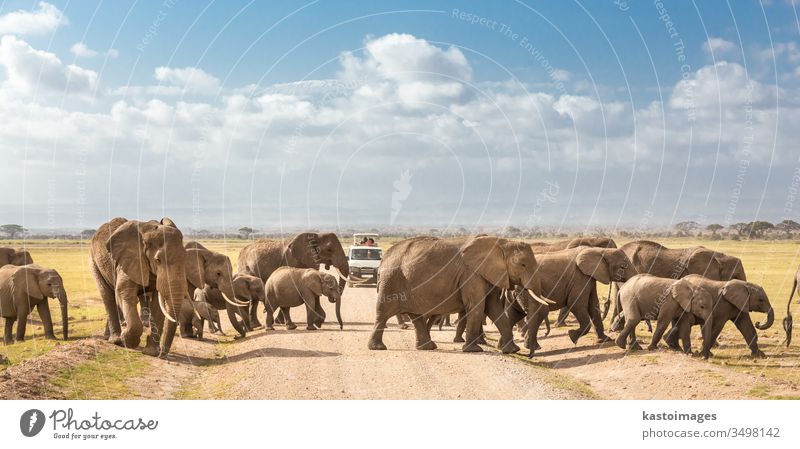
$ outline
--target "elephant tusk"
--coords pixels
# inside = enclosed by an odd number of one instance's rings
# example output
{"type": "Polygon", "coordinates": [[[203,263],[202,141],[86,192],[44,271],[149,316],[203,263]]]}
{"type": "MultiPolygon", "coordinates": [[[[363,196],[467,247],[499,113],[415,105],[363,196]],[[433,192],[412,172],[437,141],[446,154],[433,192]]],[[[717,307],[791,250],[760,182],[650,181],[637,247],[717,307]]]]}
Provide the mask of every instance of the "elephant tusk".
{"type": "Polygon", "coordinates": [[[193,308],[193,312],[195,316],[198,320],[202,320],[201,316],[199,314],[196,309],[193,308]]]}
{"type": "Polygon", "coordinates": [[[167,319],[173,322],[177,323],[177,320],[171,316],[169,314],[166,309],[165,304],[162,297],[160,293],[158,293],[158,299],[159,305],[162,311],[162,312],[167,319]]]}
{"type": "Polygon", "coordinates": [[[239,307],[246,307],[250,305],[249,303],[242,302],[234,299],[234,300],[230,299],[226,294],[222,293],[222,295],[226,301],[232,305],[239,307]]]}
{"type": "Polygon", "coordinates": [[[547,298],[544,298],[537,295],[531,290],[530,292],[533,298],[538,302],[544,305],[547,305],[556,304],[556,302],[547,298]]]}

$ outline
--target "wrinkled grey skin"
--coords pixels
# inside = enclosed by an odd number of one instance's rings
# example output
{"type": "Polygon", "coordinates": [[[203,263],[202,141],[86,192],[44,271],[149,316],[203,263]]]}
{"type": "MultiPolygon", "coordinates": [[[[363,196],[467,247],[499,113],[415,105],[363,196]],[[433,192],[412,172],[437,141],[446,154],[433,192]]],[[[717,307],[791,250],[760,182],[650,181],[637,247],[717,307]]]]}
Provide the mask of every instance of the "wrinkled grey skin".
{"type": "Polygon", "coordinates": [[[205,295],[203,290],[197,289],[195,296],[195,300],[190,302],[194,310],[192,324],[195,335],[199,340],[203,340],[204,323],[208,321],[209,330],[213,333],[218,332],[225,335],[222,329],[219,312],[207,302],[203,300],[205,295]]]}
{"type": "Polygon", "coordinates": [[[682,278],[696,288],[702,288],[714,299],[711,322],[706,324],[710,327],[708,336],[704,338],[701,354],[705,359],[712,356],[710,349],[714,345],[726,322],[732,321],[745,339],[753,357],[764,357],[764,353],[758,348],[758,340],[756,329],[766,330],[774,323],[774,312],[767,295],[763,288],[756,284],[739,280],[721,281],[712,280],[699,275],[690,275],[682,278]],[[758,322],[754,324],[751,319],[750,312],[755,312],[767,313],[767,321],[762,325],[758,322]]]}
{"type": "MultiPolygon", "coordinates": [[[[266,282],[276,269],[283,266],[318,269],[320,264],[324,264],[327,271],[333,265],[344,277],[339,279],[339,291],[343,292],[349,272],[349,265],[344,249],[337,235],[333,233],[312,233],[308,232],[299,234],[288,240],[259,240],[244,247],[239,254],[238,263],[238,269],[239,273],[255,276],[266,282]]],[[[250,310],[250,321],[253,328],[261,325],[257,317],[257,303],[250,310]]]]}
{"type": "Polygon", "coordinates": [[[13,323],[17,321],[16,341],[24,341],[28,316],[32,312],[33,306],[37,308],[43,325],[45,338],[50,339],[55,339],[52,320],[47,298],[58,298],[61,308],[61,315],[63,330],[63,339],[68,340],[68,301],[62,278],[55,270],[31,264],[22,266],[8,265],[0,268],[0,315],[5,319],[4,336],[4,343],[8,345],[14,342],[12,331],[13,323]]]}
{"type": "Polygon", "coordinates": [[[34,263],[32,258],[29,252],[25,250],[19,250],[8,247],[0,247],[0,267],[7,265],[17,265],[15,266],[29,265],[34,263]]]}
{"type": "Polygon", "coordinates": [[[792,288],[789,299],[787,305],[786,316],[783,321],[783,325],[786,336],[786,344],[787,348],[791,343],[792,339],[793,322],[790,310],[791,305],[794,295],[796,291],[800,292],[798,289],[798,285],[800,285],[800,268],[799,266],[794,278],[792,288]]]}
{"type": "MultiPolygon", "coordinates": [[[[206,290],[216,290],[222,300],[222,305],[210,300],[215,307],[223,307],[227,310],[230,317],[240,312],[239,307],[224,300],[223,294],[230,298],[235,298],[235,294],[233,282],[233,272],[230,259],[223,254],[209,250],[197,242],[191,241],[186,244],[187,259],[186,274],[189,295],[183,303],[181,308],[179,320],[181,337],[188,338],[194,338],[192,322],[193,318],[193,309],[189,298],[193,298],[197,289],[206,290]]],[[[246,327],[234,318],[230,322],[241,336],[246,336],[246,327]]],[[[213,293],[206,292],[207,296],[214,296],[213,293]]]]}
{"type": "MultiPolygon", "coordinates": [[[[671,249],[652,241],[641,240],[630,242],[624,245],[620,249],[625,252],[638,272],[651,274],[658,277],[678,279],[691,274],[699,274],[713,280],[725,281],[735,279],[746,281],[746,276],[741,259],[700,246],[677,249],[671,249]]],[[[620,306],[616,302],[612,316],[611,330],[620,330],[624,324],[624,319],[619,316],[620,306]]]]}
{"type": "Polygon", "coordinates": [[[637,274],[630,261],[621,250],[612,248],[578,247],[536,256],[540,264],[535,276],[543,290],[543,296],[555,302],[548,306],[535,302],[531,296],[517,296],[518,302],[520,298],[525,298],[528,304],[518,304],[519,309],[527,311],[525,328],[526,338],[526,345],[530,351],[529,358],[540,348],[537,339],[537,333],[542,322],[546,319],[548,312],[566,308],[578,319],[579,328],[570,330],[568,334],[573,343],[588,332],[593,324],[599,343],[609,339],[605,334],[597,294],[596,283],[624,282],[637,274]]]}
{"type": "Polygon", "coordinates": [[[642,319],[654,319],[658,321],[648,350],[654,350],[670,324],[677,323],[679,337],[683,342],[684,353],[691,353],[690,326],[696,322],[695,317],[706,323],[707,339],[713,324],[711,314],[714,300],[707,291],[693,285],[687,281],[656,277],[648,274],[642,274],[633,277],[626,282],[619,291],[620,301],[626,320],[625,327],[616,340],[616,344],[624,350],[626,346],[626,338],[630,337],[629,348],[635,350],[641,349],[635,335],[635,328],[642,319]]]}
{"type": "MultiPolygon", "coordinates": [[[[478,344],[484,317],[488,315],[494,322],[501,334],[498,346],[505,353],[517,352],[519,348],[513,341],[512,324],[500,299],[500,291],[519,284],[540,294],[541,287],[533,279],[538,264],[529,245],[496,237],[478,236],[470,239],[442,239],[430,237],[416,237],[398,242],[386,252],[379,268],[378,296],[375,326],[367,347],[372,350],[386,350],[382,339],[387,320],[403,312],[409,315],[416,330],[417,349],[432,350],[437,345],[431,340],[426,318],[436,315],[465,312],[467,339],[461,350],[468,352],[483,351],[478,344]]],[[[521,313],[513,311],[516,320],[521,319],[521,313]]]]}
{"type": "Polygon", "coordinates": [[[144,354],[166,356],[170,350],[178,326],[177,319],[182,303],[187,296],[186,257],[182,234],[173,221],[167,218],[145,222],[116,218],[100,226],[90,242],[90,268],[107,313],[108,341],[130,348],[138,347],[143,331],[143,322],[138,309],[139,297],[144,294],[152,298],[151,304],[145,305],[149,314],[150,333],[146,341],[144,354]],[[164,311],[170,315],[165,320],[164,311]],[[124,332],[122,328],[123,320],[125,324],[124,332]]]}
{"type": "Polygon", "coordinates": [[[241,315],[248,330],[254,330],[256,327],[251,320],[253,310],[260,304],[266,305],[266,294],[264,282],[259,277],[238,273],[234,277],[234,290],[236,295],[236,299],[247,303],[250,305],[241,309],[241,315]]]}
{"type": "Polygon", "coordinates": [[[291,307],[306,305],[307,330],[315,330],[321,327],[324,322],[326,315],[320,303],[319,296],[326,296],[330,302],[335,303],[336,316],[341,330],[343,323],[341,317],[341,295],[336,277],[311,268],[307,269],[288,267],[281,267],[274,271],[266,283],[266,330],[274,330],[274,312],[279,309],[283,312],[286,322],[287,329],[295,329],[296,325],[292,321],[289,311],[291,307]]]}

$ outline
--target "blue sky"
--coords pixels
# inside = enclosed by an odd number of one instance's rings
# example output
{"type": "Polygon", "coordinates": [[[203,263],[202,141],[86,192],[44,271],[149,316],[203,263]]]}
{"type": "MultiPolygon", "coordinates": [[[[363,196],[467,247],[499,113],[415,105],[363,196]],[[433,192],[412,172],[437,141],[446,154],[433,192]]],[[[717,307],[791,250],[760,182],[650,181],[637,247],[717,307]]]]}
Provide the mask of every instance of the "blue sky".
{"type": "Polygon", "coordinates": [[[664,225],[688,219],[729,224],[737,221],[795,219],[798,159],[794,118],[800,119],[800,54],[796,8],[791,1],[689,2],[381,2],[95,1],[0,1],[0,120],[0,152],[8,159],[2,192],[3,221],[23,222],[30,227],[91,227],[114,215],[144,218],[166,214],[198,228],[236,227],[247,224],[257,228],[416,225],[614,227],[664,225]]]}

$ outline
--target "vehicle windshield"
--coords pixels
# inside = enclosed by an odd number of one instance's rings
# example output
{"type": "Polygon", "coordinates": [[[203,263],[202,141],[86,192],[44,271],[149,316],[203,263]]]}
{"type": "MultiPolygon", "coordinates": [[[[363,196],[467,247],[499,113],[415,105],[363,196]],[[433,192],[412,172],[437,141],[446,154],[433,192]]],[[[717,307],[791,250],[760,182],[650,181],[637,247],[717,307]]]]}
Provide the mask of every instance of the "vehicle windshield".
{"type": "Polygon", "coordinates": [[[353,249],[351,252],[351,260],[381,260],[381,249],[353,249]]]}

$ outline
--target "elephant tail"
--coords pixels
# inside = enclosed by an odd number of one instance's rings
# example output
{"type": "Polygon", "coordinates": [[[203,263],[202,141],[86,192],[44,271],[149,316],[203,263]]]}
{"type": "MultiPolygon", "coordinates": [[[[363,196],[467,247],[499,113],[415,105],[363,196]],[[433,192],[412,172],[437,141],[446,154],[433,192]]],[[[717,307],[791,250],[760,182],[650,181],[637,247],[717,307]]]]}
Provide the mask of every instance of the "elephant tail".
{"type": "Polygon", "coordinates": [[[786,333],[786,342],[787,348],[790,344],[792,338],[793,322],[790,310],[791,305],[794,295],[797,290],[798,284],[798,278],[796,275],[793,284],[792,289],[789,300],[787,304],[787,309],[786,316],[783,321],[783,326],[786,333]]]}
{"type": "Polygon", "coordinates": [[[551,325],[549,317],[549,314],[545,316],[546,333],[545,331],[544,337],[547,337],[550,333],[551,329],[551,325]]]}

